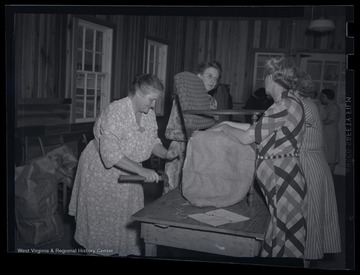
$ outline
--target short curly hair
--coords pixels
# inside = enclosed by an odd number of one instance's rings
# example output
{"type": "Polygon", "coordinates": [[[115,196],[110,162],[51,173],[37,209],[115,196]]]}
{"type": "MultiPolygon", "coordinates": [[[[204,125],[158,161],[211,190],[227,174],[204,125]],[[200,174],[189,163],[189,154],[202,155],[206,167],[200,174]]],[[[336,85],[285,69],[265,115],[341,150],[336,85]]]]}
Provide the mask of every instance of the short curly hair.
{"type": "Polygon", "coordinates": [[[271,75],[274,81],[283,87],[288,90],[293,89],[297,80],[297,72],[298,70],[294,63],[290,60],[284,57],[277,57],[275,58],[271,58],[266,61],[264,73],[264,78],[270,75],[271,75]]]}
{"type": "Polygon", "coordinates": [[[136,90],[136,89],[140,89],[143,93],[146,93],[147,89],[151,87],[154,88],[159,91],[162,92],[164,91],[164,87],[162,82],[161,81],[156,75],[148,74],[139,74],[135,76],[135,77],[129,88],[129,90],[128,94],[130,95],[134,95],[136,90]]]}

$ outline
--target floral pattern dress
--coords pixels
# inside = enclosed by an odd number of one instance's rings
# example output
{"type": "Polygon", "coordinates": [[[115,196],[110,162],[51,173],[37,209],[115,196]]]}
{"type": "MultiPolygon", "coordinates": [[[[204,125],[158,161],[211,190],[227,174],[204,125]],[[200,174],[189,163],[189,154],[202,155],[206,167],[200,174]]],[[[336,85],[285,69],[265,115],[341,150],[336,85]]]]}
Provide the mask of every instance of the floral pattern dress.
{"type": "Polygon", "coordinates": [[[79,162],[69,207],[69,214],[75,216],[76,223],[75,240],[87,250],[96,254],[107,255],[117,254],[121,256],[132,255],[140,255],[141,251],[139,243],[140,238],[138,224],[131,221],[131,215],[144,207],[143,189],[141,184],[133,183],[118,183],[119,176],[126,173],[114,166],[125,156],[139,164],[150,157],[154,145],[161,142],[157,134],[157,123],[154,111],[150,110],[148,114],[143,114],[141,119],[140,126],[136,123],[135,115],[130,98],[126,98],[112,102],[109,106],[99,117],[94,126],[94,139],[87,146],[82,153],[79,162]]]}
{"type": "Polygon", "coordinates": [[[272,105],[265,112],[258,122],[250,127],[250,135],[254,137],[257,149],[256,176],[267,203],[271,217],[261,251],[261,257],[280,257],[303,258],[306,234],[306,203],[305,199],[306,191],[306,185],[304,177],[299,164],[299,159],[296,155],[301,143],[304,133],[304,114],[302,105],[299,101],[291,97],[289,92],[283,92],[280,100],[272,105]]]}

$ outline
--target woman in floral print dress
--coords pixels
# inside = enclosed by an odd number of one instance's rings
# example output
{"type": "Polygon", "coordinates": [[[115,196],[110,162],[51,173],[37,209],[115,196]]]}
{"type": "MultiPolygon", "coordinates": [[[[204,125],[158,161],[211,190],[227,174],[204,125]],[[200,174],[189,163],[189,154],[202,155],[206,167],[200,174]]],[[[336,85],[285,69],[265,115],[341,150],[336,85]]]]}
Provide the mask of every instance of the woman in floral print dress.
{"type": "Polygon", "coordinates": [[[141,255],[141,250],[139,245],[138,224],[131,222],[130,217],[144,206],[143,188],[141,184],[131,183],[118,183],[119,176],[123,174],[135,173],[144,177],[146,182],[158,182],[160,177],[154,170],[142,167],[141,163],[149,158],[153,154],[161,158],[172,160],[178,156],[178,152],[165,149],[157,135],[157,126],[156,117],[153,109],[156,101],[163,91],[163,86],[159,79],[152,75],[138,75],[132,83],[127,97],[113,102],[101,113],[94,126],[94,139],[87,146],[82,153],[79,162],[69,207],[69,214],[75,216],[76,223],[75,240],[85,248],[87,252],[103,255],[141,255]]]}
{"type": "Polygon", "coordinates": [[[268,108],[258,122],[253,125],[248,124],[238,128],[222,123],[212,128],[213,130],[222,131],[230,137],[243,144],[249,144],[256,143],[257,158],[256,165],[256,176],[267,203],[271,216],[261,251],[261,257],[303,258],[306,234],[306,202],[305,198],[307,186],[299,164],[298,152],[305,130],[303,106],[293,94],[291,89],[295,80],[295,67],[288,60],[284,59],[271,59],[267,61],[265,69],[265,85],[266,93],[274,99],[274,104],[268,108]]]}

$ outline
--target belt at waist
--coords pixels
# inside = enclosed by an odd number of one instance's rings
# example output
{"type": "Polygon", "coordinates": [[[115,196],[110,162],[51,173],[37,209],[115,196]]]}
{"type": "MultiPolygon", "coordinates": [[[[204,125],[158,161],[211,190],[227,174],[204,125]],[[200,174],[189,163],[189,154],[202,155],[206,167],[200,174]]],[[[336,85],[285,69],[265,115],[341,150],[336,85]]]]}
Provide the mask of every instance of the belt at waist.
{"type": "Polygon", "coordinates": [[[287,157],[297,157],[299,156],[299,152],[297,150],[296,152],[284,154],[269,155],[265,155],[263,156],[258,154],[256,157],[258,159],[275,159],[287,157]]]}

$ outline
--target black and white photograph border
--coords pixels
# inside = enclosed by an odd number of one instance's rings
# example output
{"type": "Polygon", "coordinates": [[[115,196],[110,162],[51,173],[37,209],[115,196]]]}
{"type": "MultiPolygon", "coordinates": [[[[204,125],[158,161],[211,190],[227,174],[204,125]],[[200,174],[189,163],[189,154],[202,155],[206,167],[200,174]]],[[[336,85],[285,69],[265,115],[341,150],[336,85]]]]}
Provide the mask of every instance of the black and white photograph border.
{"type": "MultiPolygon", "coordinates": [[[[127,84],[137,71],[143,71],[146,65],[146,48],[153,42],[163,44],[173,61],[168,61],[163,73],[167,80],[165,87],[166,94],[156,111],[160,132],[164,133],[172,102],[173,75],[181,71],[190,71],[199,61],[211,58],[222,61],[223,71],[221,82],[228,85],[232,99],[232,109],[241,109],[249,95],[263,82],[262,76],[257,78],[257,73],[262,70],[260,60],[258,65],[255,57],[262,58],[261,54],[283,55],[292,56],[300,63],[303,55],[313,54],[320,56],[343,56],[344,74],[339,93],[337,97],[341,109],[340,134],[340,162],[335,168],[333,176],[341,235],[341,253],[326,254],[309,269],[338,270],[355,270],[355,213],[355,149],[354,85],[355,81],[354,56],[354,5],[280,5],[183,6],[151,5],[85,5],[5,5],[6,105],[6,144],[7,182],[6,187],[7,253],[15,257],[29,256],[33,259],[47,255],[63,257],[89,257],[107,253],[111,256],[111,251],[98,251],[84,248],[74,240],[75,218],[66,213],[72,189],[63,184],[56,195],[58,219],[62,228],[63,233],[51,240],[37,245],[27,243],[20,237],[15,215],[15,201],[17,168],[25,165],[30,158],[44,156],[45,141],[42,136],[62,136],[61,145],[72,149],[63,153],[78,158],[88,142],[92,139],[92,127],[88,126],[91,119],[78,117],[72,90],[73,81],[67,72],[75,62],[69,54],[69,31],[73,18],[89,20],[95,24],[99,22],[113,30],[113,51],[116,55],[110,68],[114,73],[110,83],[112,87],[107,102],[126,96],[127,84]],[[336,29],[331,33],[320,31],[314,35],[309,27],[317,18],[333,20],[336,29]],[[234,32],[238,38],[227,34],[225,30],[234,32]],[[235,57],[230,54],[236,52],[240,53],[235,57]],[[339,29],[336,24],[343,24],[339,29]]],[[[218,263],[223,266],[236,264],[257,267],[303,268],[303,262],[299,260],[252,257],[230,257],[159,245],[156,257],[130,256],[121,259],[133,263],[155,264],[160,261],[176,265],[189,262],[207,264],[218,263]]],[[[163,184],[143,184],[145,208],[163,196],[163,184]]],[[[152,157],[142,165],[149,167],[165,165],[159,159],[152,157]]],[[[140,237],[144,256],[146,246],[142,237],[140,237]]],[[[101,260],[120,258],[109,256],[101,260]]],[[[160,140],[167,140],[163,133],[160,140]]],[[[96,107],[91,115],[96,116],[96,107]]]]}

